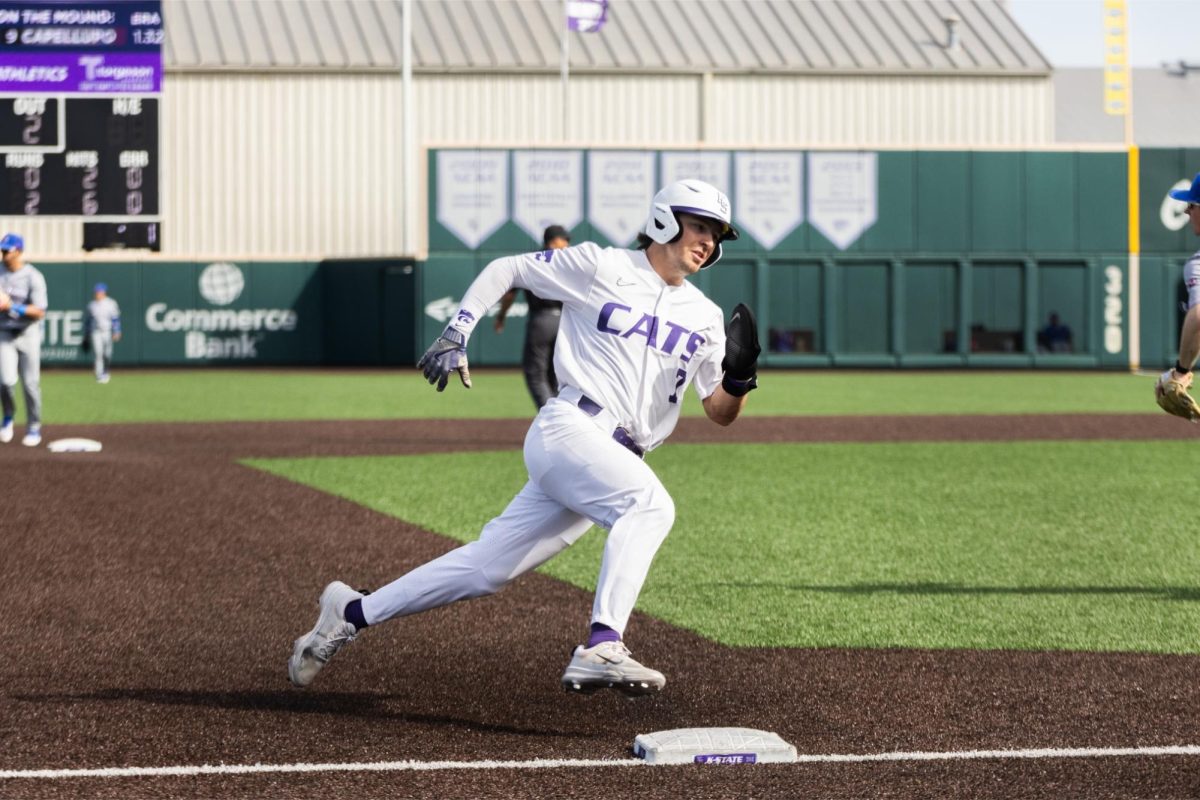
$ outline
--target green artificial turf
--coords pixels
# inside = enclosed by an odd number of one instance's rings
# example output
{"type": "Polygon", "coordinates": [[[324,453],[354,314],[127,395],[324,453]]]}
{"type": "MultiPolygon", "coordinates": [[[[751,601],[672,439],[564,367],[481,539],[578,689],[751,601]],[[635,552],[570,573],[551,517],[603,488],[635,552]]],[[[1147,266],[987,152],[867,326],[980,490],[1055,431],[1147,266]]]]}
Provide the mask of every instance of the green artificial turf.
{"type": "MultiPolygon", "coordinates": [[[[720,642],[734,646],[1058,649],[1200,653],[1200,546],[1194,521],[1181,497],[1185,476],[1200,472],[1200,450],[1192,441],[1158,442],[1080,442],[727,445],[673,445],[651,454],[650,461],[676,500],[677,522],[653,566],[638,609],[720,642]]],[[[526,480],[519,452],[256,461],[253,465],[464,541],[476,536],[483,523],[499,512],[526,480]]],[[[547,574],[590,590],[593,586],[605,533],[595,528],[578,543],[542,568],[547,574]]]]}
{"type": "MultiPolygon", "coordinates": [[[[481,369],[475,373],[474,388],[467,392],[456,381],[440,395],[413,369],[371,372],[304,370],[209,370],[117,371],[109,385],[97,385],[87,371],[52,370],[43,375],[44,416],[47,425],[77,423],[247,421],[269,420],[533,417],[533,407],[518,371],[481,369]]],[[[837,415],[1069,413],[1159,413],[1152,397],[1153,378],[1122,373],[970,372],[838,372],[770,371],[761,374],[761,388],[750,396],[746,415],[837,415]]],[[[693,391],[688,390],[683,413],[695,416],[703,413],[693,391]]]]}

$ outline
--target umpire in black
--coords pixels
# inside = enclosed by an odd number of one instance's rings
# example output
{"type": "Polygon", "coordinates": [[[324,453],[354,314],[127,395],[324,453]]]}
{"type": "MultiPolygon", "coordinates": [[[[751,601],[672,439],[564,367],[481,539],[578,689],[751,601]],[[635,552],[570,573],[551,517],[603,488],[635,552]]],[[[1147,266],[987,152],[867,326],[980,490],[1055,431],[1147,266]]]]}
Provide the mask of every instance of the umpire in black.
{"type": "MultiPolygon", "coordinates": [[[[558,394],[558,385],[553,366],[554,346],[560,323],[562,304],[558,302],[543,300],[527,289],[523,289],[528,308],[528,314],[522,359],[525,381],[533,401],[539,409],[552,397],[558,394]]],[[[543,232],[543,247],[548,250],[569,247],[571,234],[561,225],[551,225],[543,232]]],[[[503,332],[505,319],[518,291],[513,288],[501,298],[499,312],[494,323],[494,328],[497,333],[503,332]]]]}

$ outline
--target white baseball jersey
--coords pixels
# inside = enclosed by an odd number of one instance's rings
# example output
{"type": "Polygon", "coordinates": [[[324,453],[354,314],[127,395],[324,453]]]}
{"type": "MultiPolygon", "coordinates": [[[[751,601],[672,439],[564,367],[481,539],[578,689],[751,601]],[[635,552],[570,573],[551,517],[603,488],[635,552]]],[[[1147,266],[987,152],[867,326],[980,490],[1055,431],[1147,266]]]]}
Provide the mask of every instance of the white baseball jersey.
{"type": "Polygon", "coordinates": [[[709,397],[721,383],[725,340],[723,311],[687,280],[677,287],[666,283],[655,272],[643,251],[600,247],[590,242],[578,246],[497,259],[480,274],[465,294],[458,314],[451,324],[466,335],[511,286],[526,287],[542,297],[563,302],[563,313],[555,350],[554,365],[562,396],[584,395],[607,410],[645,451],[662,444],[676,426],[685,389],[694,382],[701,399],[709,397]]]}

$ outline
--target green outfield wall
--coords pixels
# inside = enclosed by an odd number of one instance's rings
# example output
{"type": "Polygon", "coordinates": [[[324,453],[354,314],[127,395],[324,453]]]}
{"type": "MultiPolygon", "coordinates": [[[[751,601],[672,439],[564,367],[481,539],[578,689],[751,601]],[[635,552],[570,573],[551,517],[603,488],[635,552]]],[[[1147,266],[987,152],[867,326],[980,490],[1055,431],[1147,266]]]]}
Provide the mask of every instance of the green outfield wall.
{"type": "Polygon", "coordinates": [[[123,336],[114,348],[114,365],[351,365],[412,364],[415,339],[416,267],[412,259],[375,259],[367,260],[308,262],[231,261],[213,262],[34,262],[46,274],[50,304],[44,330],[43,360],[47,365],[90,364],[90,356],[82,351],[85,308],[96,282],[104,282],[121,307],[123,336]]]}
{"type": "MultiPolygon", "coordinates": [[[[547,224],[567,224],[577,241],[591,240],[605,246],[629,246],[645,214],[645,198],[657,187],[683,175],[701,176],[730,195],[741,240],[726,244],[723,261],[694,280],[727,311],[743,300],[757,309],[767,364],[773,366],[976,367],[1121,367],[1129,363],[1128,158],[1124,151],[1001,152],[997,151],[747,151],[434,150],[429,153],[429,256],[423,267],[423,340],[437,335],[474,275],[494,257],[538,248],[540,230],[547,224]],[[1040,346],[1038,333],[1053,312],[1073,331],[1070,352],[1052,352],[1040,346]]],[[[471,355],[477,363],[518,364],[523,320],[519,315],[502,335],[474,336],[471,355]]]]}
{"type": "MultiPolygon", "coordinates": [[[[545,224],[565,224],[579,241],[628,247],[645,216],[646,196],[678,175],[698,175],[727,190],[743,238],[726,246],[723,260],[693,280],[727,311],[740,301],[756,308],[768,366],[1124,368],[1133,362],[1153,367],[1173,362],[1181,317],[1181,267],[1198,245],[1181,207],[1166,194],[1200,171],[1200,149],[1142,149],[1137,162],[1138,229],[1137,293],[1131,291],[1129,157],[1125,151],[825,151],[430,150],[428,257],[421,263],[408,259],[192,262],[38,262],[48,278],[51,305],[46,324],[46,364],[82,364],[83,310],[94,282],[105,281],[123,309],[126,335],[115,351],[116,364],[411,365],[457,309],[465,288],[492,258],[537,248],[545,224]],[[1039,344],[1039,331],[1054,312],[1073,332],[1070,351],[1054,352],[1039,344]],[[1130,352],[1130,328],[1136,319],[1138,353],[1130,352]]],[[[477,365],[518,365],[527,309],[518,299],[501,334],[485,319],[470,342],[470,356],[477,365]]]]}

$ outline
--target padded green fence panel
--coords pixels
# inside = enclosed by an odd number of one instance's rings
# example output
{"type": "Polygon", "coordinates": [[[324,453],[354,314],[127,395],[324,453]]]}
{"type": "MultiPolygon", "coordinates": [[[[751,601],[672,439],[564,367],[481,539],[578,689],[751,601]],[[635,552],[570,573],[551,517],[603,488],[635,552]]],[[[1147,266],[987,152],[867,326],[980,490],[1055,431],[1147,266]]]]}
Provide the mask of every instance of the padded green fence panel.
{"type": "Polygon", "coordinates": [[[904,282],[903,311],[905,354],[935,354],[956,351],[958,320],[958,264],[954,262],[937,263],[909,263],[904,268],[904,282]]]}
{"type": "Polygon", "coordinates": [[[1190,254],[1200,247],[1200,242],[1191,231],[1186,216],[1178,203],[1169,200],[1168,193],[1174,186],[1191,182],[1200,169],[1200,148],[1148,149],[1140,150],[1139,167],[1139,197],[1141,248],[1142,253],[1190,254]]]}
{"type": "MultiPolygon", "coordinates": [[[[865,231],[848,252],[913,251],[916,247],[916,225],[917,211],[914,194],[917,154],[911,151],[879,152],[877,160],[878,196],[878,217],[874,225],[865,231]]],[[[833,248],[819,234],[813,233],[814,244],[809,250],[827,252],[833,248]]]]}
{"type": "Polygon", "coordinates": [[[970,237],[969,210],[971,206],[970,175],[970,158],[967,152],[923,152],[917,154],[916,193],[917,250],[924,252],[964,251],[971,247],[970,237]]]}
{"type": "Polygon", "coordinates": [[[744,259],[740,259],[724,256],[718,265],[704,270],[692,280],[707,296],[721,307],[727,318],[739,302],[745,303],[753,309],[759,307],[759,300],[756,295],[754,262],[744,259]]]}
{"type": "Polygon", "coordinates": [[[1036,252],[1074,252],[1078,239],[1076,207],[1078,177],[1076,159],[1070,154],[1038,152],[1025,154],[1025,223],[1026,233],[1025,250],[1036,252]]]}
{"type": "Polygon", "coordinates": [[[777,261],[770,264],[767,295],[760,307],[760,314],[768,323],[768,341],[763,344],[765,352],[786,353],[810,353],[824,351],[826,344],[824,338],[823,265],[817,261],[777,261]]]}
{"type": "Polygon", "coordinates": [[[1002,152],[976,152],[971,157],[972,178],[970,204],[971,214],[971,248],[977,252],[1016,252],[1024,249],[1024,215],[1020,212],[1024,204],[1024,157],[1022,153],[1002,152]]]}
{"type": "Polygon", "coordinates": [[[1089,253],[1111,251],[1126,251],[1128,247],[1128,196],[1127,155],[1123,153],[1080,153],[1075,155],[1079,163],[1077,204],[1078,224],[1078,240],[1073,248],[1074,252],[1089,253]]]}
{"type": "Polygon", "coordinates": [[[839,352],[850,354],[877,354],[891,352],[890,329],[891,322],[890,303],[891,289],[888,263],[842,263],[838,265],[840,296],[838,319],[839,352]]]}

